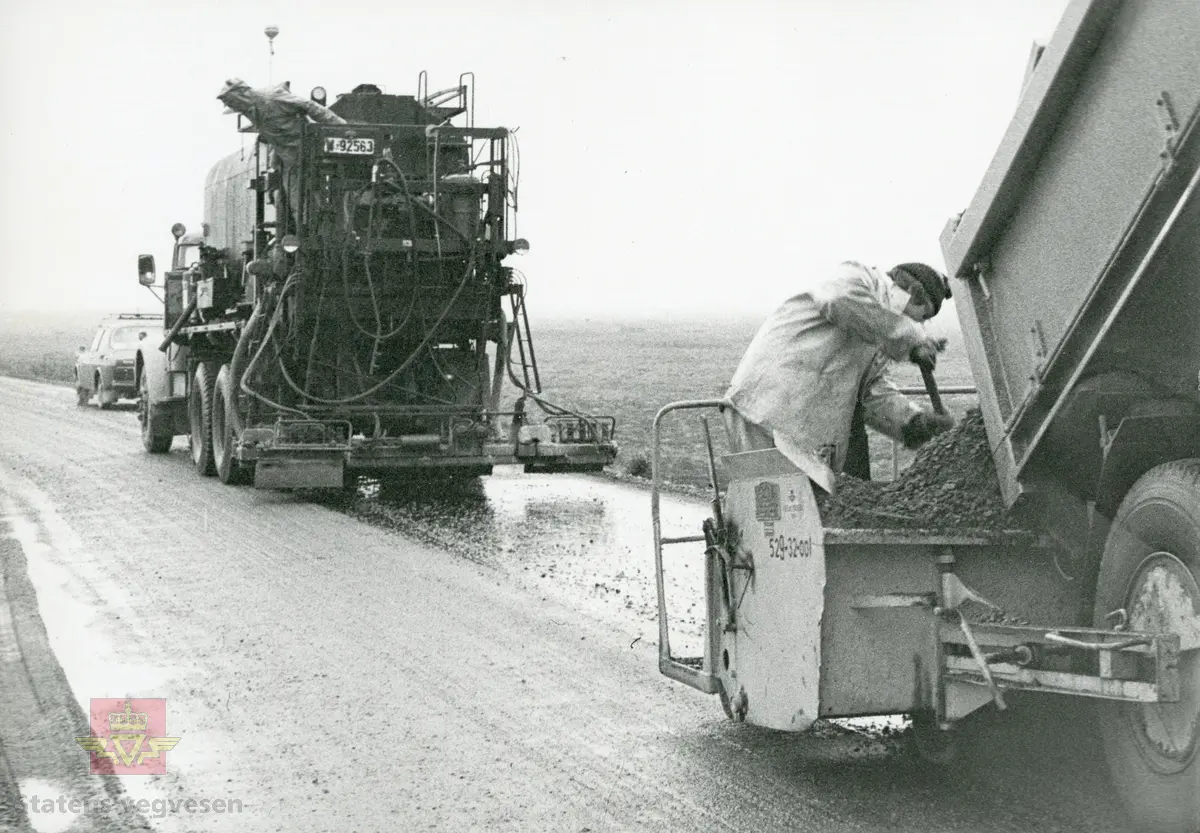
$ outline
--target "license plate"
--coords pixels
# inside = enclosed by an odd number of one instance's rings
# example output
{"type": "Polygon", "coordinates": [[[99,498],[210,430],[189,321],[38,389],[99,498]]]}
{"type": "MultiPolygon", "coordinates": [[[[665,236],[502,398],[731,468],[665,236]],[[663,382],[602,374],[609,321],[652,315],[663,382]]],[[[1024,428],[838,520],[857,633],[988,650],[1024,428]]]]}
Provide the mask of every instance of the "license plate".
{"type": "Polygon", "coordinates": [[[332,154],[365,155],[373,155],[376,141],[372,138],[360,138],[326,137],[324,141],[324,152],[332,154]]]}

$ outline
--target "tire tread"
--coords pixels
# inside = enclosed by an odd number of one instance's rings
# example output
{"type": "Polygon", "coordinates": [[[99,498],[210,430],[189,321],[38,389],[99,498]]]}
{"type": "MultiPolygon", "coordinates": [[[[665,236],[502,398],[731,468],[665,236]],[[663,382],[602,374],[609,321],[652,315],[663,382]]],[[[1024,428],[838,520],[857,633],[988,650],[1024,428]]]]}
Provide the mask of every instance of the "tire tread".
{"type": "MultiPolygon", "coordinates": [[[[1125,704],[1099,704],[1097,711],[1114,785],[1124,798],[1136,829],[1142,833],[1200,833],[1200,752],[1195,756],[1183,771],[1175,775],[1160,775],[1141,762],[1132,737],[1128,736],[1125,704]]],[[[1152,496],[1178,507],[1183,530],[1192,527],[1195,547],[1174,554],[1187,564],[1200,581],[1200,458],[1186,458],[1157,465],[1142,475],[1127,492],[1117,509],[1101,561],[1097,584],[1093,619],[1096,627],[1108,627],[1104,620],[1106,612],[1120,606],[1139,562],[1138,556],[1121,547],[1131,536],[1124,532],[1129,518],[1152,496]]]]}
{"type": "Polygon", "coordinates": [[[192,438],[192,443],[200,442],[200,459],[196,459],[196,454],[193,450],[193,462],[198,472],[204,476],[213,476],[216,472],[212,443],[212,424],[211,411],[215,381],[215,375],[209,362],[199,362],[194,377],[194,384],[200,398],[201,438],[192,438]]]}

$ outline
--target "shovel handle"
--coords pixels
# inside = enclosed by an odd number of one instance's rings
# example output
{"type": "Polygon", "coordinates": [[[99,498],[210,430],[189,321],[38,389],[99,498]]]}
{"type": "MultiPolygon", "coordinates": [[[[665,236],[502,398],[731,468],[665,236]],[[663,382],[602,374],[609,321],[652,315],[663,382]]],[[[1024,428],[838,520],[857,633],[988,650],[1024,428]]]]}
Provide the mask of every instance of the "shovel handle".
{"type": "Polygon", "coordinates": [[[936,414],[945,414],[946,412],[934,378],[932,368],[925,364],[920,364],[920,368],[925,387],[931,401],[933,409],[936,414]]]}

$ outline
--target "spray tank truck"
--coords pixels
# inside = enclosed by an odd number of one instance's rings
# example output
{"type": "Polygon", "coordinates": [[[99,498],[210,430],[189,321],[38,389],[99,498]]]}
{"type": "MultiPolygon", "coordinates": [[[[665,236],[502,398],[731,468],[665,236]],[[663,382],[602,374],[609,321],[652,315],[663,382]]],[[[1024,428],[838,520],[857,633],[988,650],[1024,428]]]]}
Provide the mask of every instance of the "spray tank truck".
{"type": "MultiPolygon", "coordinates": [[[[238,118],[240,132],[257,134],[253,146],[223,158],[207,174],[202,230],[193,233],[177,223],[171,268],[164,274],[164,341],[138,355],[142,443],[151,454],[167,452],[175,436],[186,433],[195,469],[226,482],[249,481],[263,488],[343,488],[364,476],[400,480],[435,471],[451,476],[487,475],[495,465],[520,465],[528,472],[588,472],[600,470],[615,458],[614,418],[576,412],[545,400],[529,330],[523,277],[506,260],[529,249],[526,240],[513,237],[519,167],[514,136],[506,129],[474,126],[474,76],[465,73],[454,87],[432,93],[422,72],[416,96],[386,94],[377,86],[363,83],[328,106],[320,86],[307,98],[292,93],[287,84],[255,90],[235,78],[217,96],[238,118]],[[505,378],[516,387],[516,401],[502,408],[505,378]]],[[[138,259],[139,281],[152,287],[156,280],[153,255],[138,259]]]]}
{"type": "MultiPolygon", "coordinates": [[[[1050,42],[1035,51],[1015,115],[969,207],[946,225],[941,241],[981,408],[977,445],[999,513],[948,523],[937,503],[972,486],[966,478],[948,483],[899,476],[925,511],[913,523],[844,522],[846,517],[870,518],[872,494],[902,495],[889,484],[840,481],[818,465],[801,470],[773,448],[714,456],[709,438],[710,469],[716,494],[700,535],[661,529],[658,441],[666,416],[722,407],[719,399],[671,403],[656,416],[652,504],[662,674],[718,697],[730,718],[780,730],[801,731],[818,718],[911,714],[918,748],[936,760],[949,756],[956,723],[984,706],[1004,710],[1016,690],[1065,697],[1096,721],[1115,786],[1137,832],[1194,833],[1200,829],[1200,49],[1200,4],[1170,0],[1071,0],[1050,42]],[[686,569],[703,572],[705,628],[692,656],[673,653],[664,580],[686,569]]],[[[937,472],[959,464],[938,437],[938,454],[919,455],[911,468],[937,472]]]]}

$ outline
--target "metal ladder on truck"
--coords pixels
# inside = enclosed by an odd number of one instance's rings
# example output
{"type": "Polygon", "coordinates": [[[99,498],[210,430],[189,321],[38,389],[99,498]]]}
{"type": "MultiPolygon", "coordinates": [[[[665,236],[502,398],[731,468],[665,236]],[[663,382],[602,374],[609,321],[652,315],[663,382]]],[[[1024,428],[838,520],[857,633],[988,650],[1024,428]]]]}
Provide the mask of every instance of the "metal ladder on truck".
{"type": "Polygon", "coordinates": [[[539,395],[542,391],[534,350],[525,301],[525,288],[523,283],[515,283],[509,296],[512,314],[512,328],[521,364],[521,370],[525,391],[539,395]]]}

